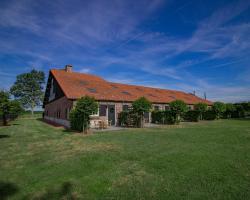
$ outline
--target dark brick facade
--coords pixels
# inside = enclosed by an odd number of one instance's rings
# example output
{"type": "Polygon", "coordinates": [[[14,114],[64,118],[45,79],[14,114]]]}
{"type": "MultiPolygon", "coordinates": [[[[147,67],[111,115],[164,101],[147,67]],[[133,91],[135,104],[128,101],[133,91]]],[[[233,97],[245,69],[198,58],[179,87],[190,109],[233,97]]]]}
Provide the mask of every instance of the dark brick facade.
{"type": "Polygon", "coordinates": [[[55,118],[66,120],[68,120],[69,112],[73,107],[73,101],[71,100],[69,100],[64,96],[45,105],[44,114],[45,116],[55,118]]]}

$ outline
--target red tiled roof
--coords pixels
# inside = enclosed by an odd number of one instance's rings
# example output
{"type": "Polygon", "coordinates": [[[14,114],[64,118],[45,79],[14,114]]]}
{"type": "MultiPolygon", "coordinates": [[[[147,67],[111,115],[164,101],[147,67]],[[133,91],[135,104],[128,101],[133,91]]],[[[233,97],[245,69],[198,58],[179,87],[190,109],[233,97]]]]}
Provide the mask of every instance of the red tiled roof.
{"type": "Polygon", "coordinates": [[[183,101],[188,104],[195,104],[200,102],[204,102],[210,105],[212,104],[212,102],[198,97],[192,94],[185,93],[180,91],[171,90],[155,88],[140,86],[124,84],[116,83],[109,82],[99,77],[94,75],[72,72],[68,72],[61,70],[52,69],[50,72],[57,81],[67,98],[72,99],[77,99],[81,97],[86,95],[91,96],[100,101],[114,101],[131,102],[143,96],[149,100],[154,103],[168,103],[178,99],[183,101]]]}

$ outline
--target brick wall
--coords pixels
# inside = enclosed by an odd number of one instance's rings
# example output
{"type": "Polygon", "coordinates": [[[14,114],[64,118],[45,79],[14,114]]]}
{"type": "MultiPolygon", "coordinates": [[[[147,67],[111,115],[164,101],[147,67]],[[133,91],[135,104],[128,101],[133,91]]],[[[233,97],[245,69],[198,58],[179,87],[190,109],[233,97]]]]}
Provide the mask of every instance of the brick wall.
{"type": "Polygon", "coordinates": [[[44,113],[47,117],[60,119],[67,120],[67,116],[70,110],[71,110],[73,106],[73,102],[72,100],[68,100],[65,96],[63,97],[58,99],[52,102],[45,105],[44,113]]]}

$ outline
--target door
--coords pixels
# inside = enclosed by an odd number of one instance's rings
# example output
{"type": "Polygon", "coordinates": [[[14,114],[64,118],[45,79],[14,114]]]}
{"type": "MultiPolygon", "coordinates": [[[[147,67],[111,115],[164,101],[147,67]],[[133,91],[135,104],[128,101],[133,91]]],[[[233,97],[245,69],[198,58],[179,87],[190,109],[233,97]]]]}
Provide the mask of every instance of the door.
{"type": "Polygon", "coordinates": [[[110,122],[111,120],[111,125],[115,125],[115,105],[108,105],[108,121],[110,122]]]}
{"type": "Polygon", "coordinates": [[[149,123],[149,112],[145,112],[144,115],[144,121],[145,123],[149,123]]]}

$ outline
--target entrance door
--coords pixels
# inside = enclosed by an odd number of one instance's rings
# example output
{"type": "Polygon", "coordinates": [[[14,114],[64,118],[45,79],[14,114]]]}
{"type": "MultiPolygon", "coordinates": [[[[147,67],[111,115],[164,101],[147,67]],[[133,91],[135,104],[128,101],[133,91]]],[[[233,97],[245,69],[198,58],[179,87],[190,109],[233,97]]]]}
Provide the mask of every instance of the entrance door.
{"type": "Polygon", "coordinates": [[[115,125],[115,105],[108,105],[108,121],[111,121],[111,125],[115,125]]]}

